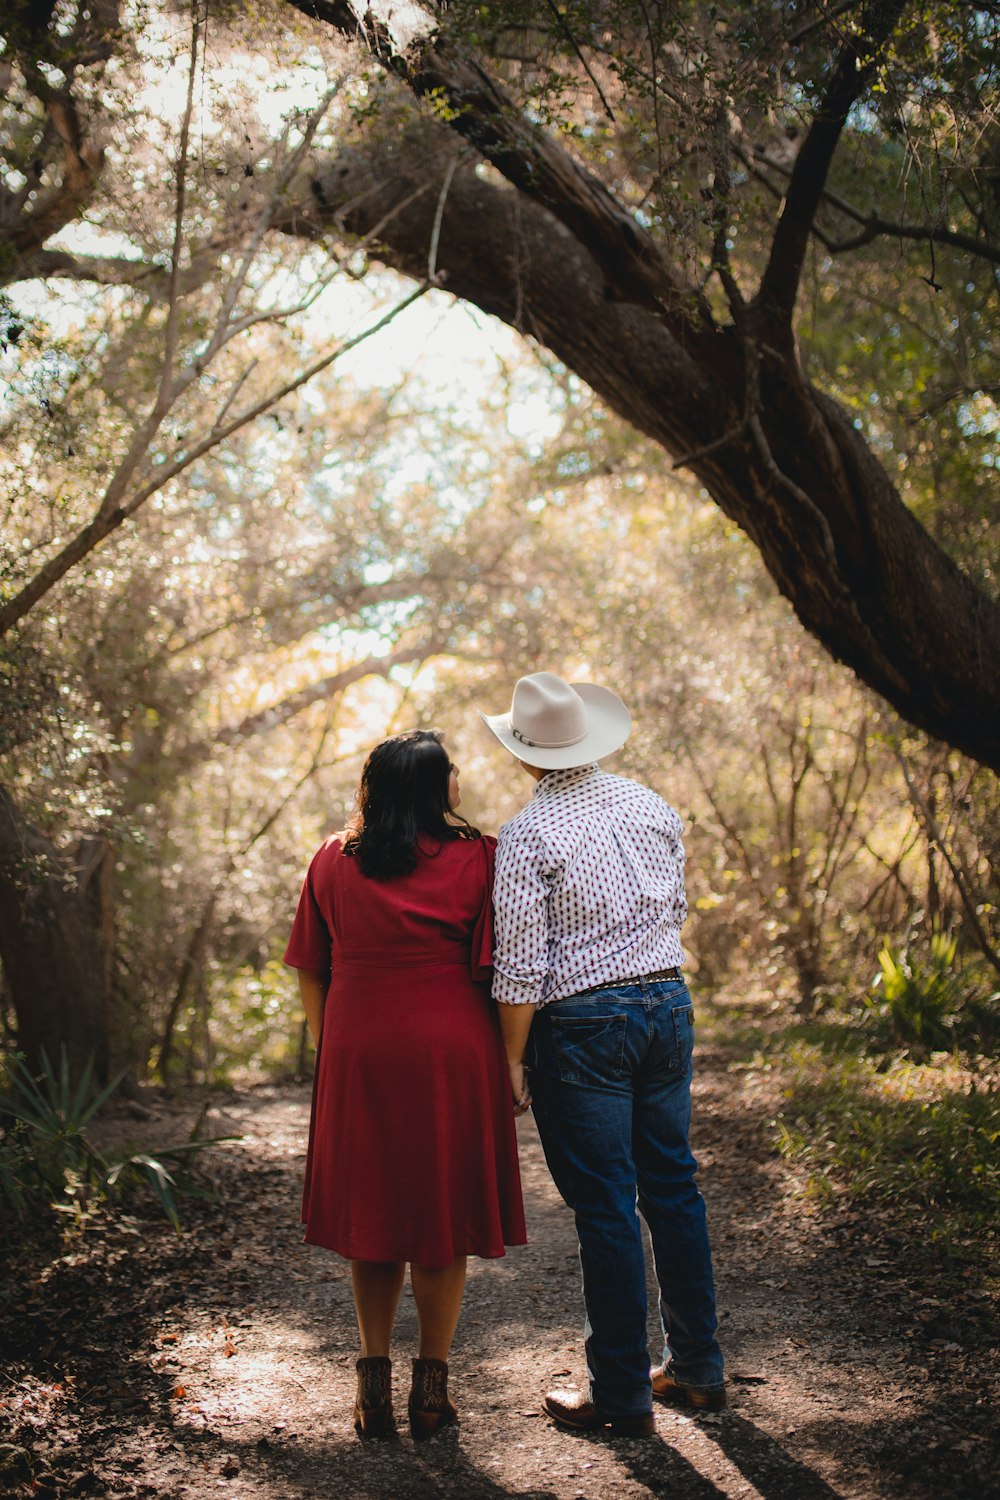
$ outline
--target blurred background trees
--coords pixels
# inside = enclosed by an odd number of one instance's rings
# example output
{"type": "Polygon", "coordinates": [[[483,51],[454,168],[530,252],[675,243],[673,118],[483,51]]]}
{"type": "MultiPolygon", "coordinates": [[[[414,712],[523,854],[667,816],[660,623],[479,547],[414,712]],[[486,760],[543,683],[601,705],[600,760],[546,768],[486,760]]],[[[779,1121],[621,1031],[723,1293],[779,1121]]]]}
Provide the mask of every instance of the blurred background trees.
{"type": "MultiPolygon", "coordinates": [[[[461,155],[428,196],[430,245],[408,258],[390,244],[410,201],[401,197],[385,221],[384,181],[364,178],[376,151],[391,159],[416,107],[335,34],[278,4],[231,28],[226,8],[13,5],[6,35],[3,178],[0,641],[0,1020],[6,1045],[140,1078],[216,1080],[244,1067],[303,1068],[305,1039],[280,957],[303,868],[317,841],[344,822],[365,750],[381,735],[417,722],[441,727],[462,770],[466,814],[492,832],[531,790],[482,732],[474,710],[505,708],[515,677],[542,667],[619,687],[637,727],[616,768],[652,782],[689,820],[691,972],[704,994],[862,1027],[884,1047],[988,1049],[996,1035],[998,795],[993,773],[916,729],[808,636],[745,535],[673,461],[546,347],[467,310],[439,285],[458,237],[447,221],[462,174],[489,185],[497,173],[461,155]],[[339,161],[351,193],[317,212],[316,182],[339,161]]],[[[955,51],[992,18],[983,7],[955,38],[937,6],[899,40],[896,82],[931,43],[941,68],[926,97],[876,97],[833,167],[802,274],[798,324],[812,385],[837,400],[913,513],[983,598],[996,599],[996,271],[987,254],[995,221],[993,62],[955,51]],[[935,149],[922,158],[930,235],[893,235],[853,209],[862,199],[900,227],[919,122],[939,111],[935,149]],[[941,145],[976,68],[980,160],[941,145]]],[[[452,7],[458,41],[485,50],[518,98],[608,180],[644,228],[666,235],[720,317],[727,304],[717,251],[745,289],[762,271],[761,251],[839,34],[819,10],[781,11],[756,52],[737,5],[699,86],[684,69],[706,38],[680,8],[653,48],[665,71],[652,74],[621,8],[553,7],[546,22],[508,6],[481,25],[479,8],[452,7]],[[709,97],[723,76],[745,103],[713,157],[709,97]]],[[[430,99],[435,130],[449,126],[447,102],[430,99]]]]}

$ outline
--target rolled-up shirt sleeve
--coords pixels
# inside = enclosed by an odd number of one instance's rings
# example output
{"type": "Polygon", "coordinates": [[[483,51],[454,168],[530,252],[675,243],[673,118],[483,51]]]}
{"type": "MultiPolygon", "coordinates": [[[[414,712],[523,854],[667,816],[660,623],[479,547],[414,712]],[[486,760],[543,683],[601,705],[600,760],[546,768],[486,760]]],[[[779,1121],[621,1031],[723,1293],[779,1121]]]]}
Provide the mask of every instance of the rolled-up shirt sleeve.
{"type": "Polygon", "coordinates": [[[548,967],[549,933],[544,853],[532,842],[522,842],[515,837],[505,837],[502,829],[497,843],[494,890],[495,926],[493,998],[502,1004],[538,1004],[542,1002],[548,967]]]}
{"type": "Polygon", "coordinates": [[[685,851],[683,842],[684,826],[679,814],[670,805],[664,804],[666,809],[666,834],[671,857],[670,866],[672,877],[671,899],[669,905],[670,914],[674,926],[678,930],[683,926],[688,912],[685,883],[685,851]]]}

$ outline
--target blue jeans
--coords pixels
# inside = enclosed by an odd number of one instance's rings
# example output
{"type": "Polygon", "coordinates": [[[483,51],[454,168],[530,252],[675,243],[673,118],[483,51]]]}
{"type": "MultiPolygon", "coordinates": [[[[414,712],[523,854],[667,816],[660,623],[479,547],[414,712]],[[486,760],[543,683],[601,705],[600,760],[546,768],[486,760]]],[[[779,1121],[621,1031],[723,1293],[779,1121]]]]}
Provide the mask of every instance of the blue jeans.
{"type": "Polygon", "coordinates": [[[569,997],[541,1008],[533,1021],[529,1056],[533,1110],[546,1159],[557,1189],[576,1217],[586,1310],[586,1351],[593,1403],[606,1415],[635,1415],[651,1410],[645,1261],[640,1212],[648,1225],[660,1294],[659,1307],[665,1343],[664,1360],[679,1385],[710,1391],[723,1384],[723,1355],[716,1339],[715,1297],[705,1206],[694,1180],[697,1166],[688,1143],[693,1052],[693,1006],[685,983],[669,981],[610,987],[584,997],[569,997]]]}

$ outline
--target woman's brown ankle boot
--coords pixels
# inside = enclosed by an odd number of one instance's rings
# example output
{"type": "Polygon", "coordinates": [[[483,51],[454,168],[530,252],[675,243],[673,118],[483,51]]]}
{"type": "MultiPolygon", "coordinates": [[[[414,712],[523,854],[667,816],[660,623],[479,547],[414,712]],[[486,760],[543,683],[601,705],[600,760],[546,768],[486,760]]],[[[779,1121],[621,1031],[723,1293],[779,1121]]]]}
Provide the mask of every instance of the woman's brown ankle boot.
{"type": "Polygon", "coordinates": [[[389,1357],[362,1357],[357,1360],[357,1393],[353,1414],[355,1431],[361,1440],[389,1438],[396,1435],[391,1393],[391,1363],[389,1357]]]}
{"type": "Polygon", "coordinates": [[[446,1362],[435,1359],[414,1358],[413,1363],[413,1378],[408,1404],[409,1423],[413,1440],[418,1441],[429,1439],[442,1429],[458,1422],[457,1410],[448,1397],[447,1389],[448,1367],[446,1362]]]}

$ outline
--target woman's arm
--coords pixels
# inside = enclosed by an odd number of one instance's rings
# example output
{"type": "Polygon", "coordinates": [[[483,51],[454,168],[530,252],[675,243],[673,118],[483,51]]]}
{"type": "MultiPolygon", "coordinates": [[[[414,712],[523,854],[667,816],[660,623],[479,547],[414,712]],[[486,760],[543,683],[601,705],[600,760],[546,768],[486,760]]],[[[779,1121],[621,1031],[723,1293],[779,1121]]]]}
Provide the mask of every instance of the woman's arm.
{"type": "Polygon", "coordinates": [[[523,1061],[530,1028],[537,1008],[535,1004],[518,1004],[498,1003],[497,1007],[509,1070],[515,1115],[523,1114],[530,1105],[531,1099],[523,1061]]]}
{"type": "Polygon", "coordinates": [[[297,969],[300,995],[306,1018],[314,1043],[318,1043],[323,1017],[328,979],[328,975],[297,969]]]}

